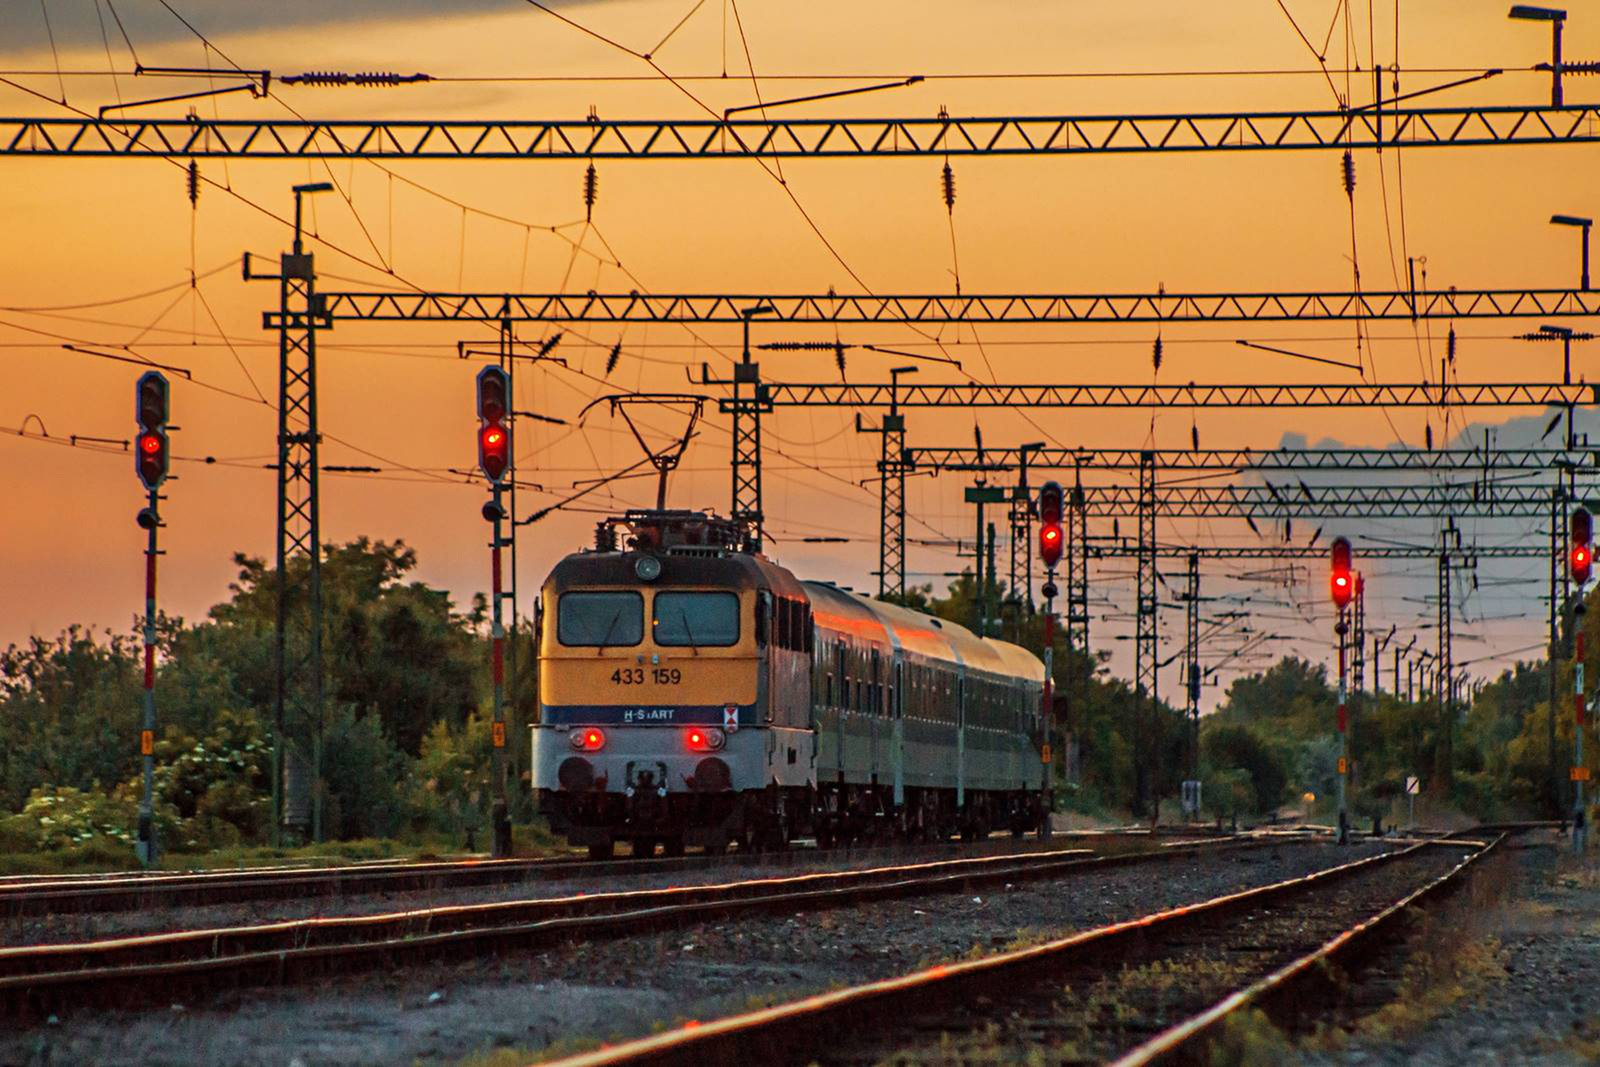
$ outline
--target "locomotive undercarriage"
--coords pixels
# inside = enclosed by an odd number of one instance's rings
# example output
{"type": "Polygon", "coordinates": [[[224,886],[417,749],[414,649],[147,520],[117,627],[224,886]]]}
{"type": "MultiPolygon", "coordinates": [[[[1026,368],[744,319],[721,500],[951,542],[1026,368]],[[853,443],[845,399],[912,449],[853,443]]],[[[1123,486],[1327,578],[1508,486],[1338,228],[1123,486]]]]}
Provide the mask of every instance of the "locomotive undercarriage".
{"type": "Polygon", "coordinates": [[[892,788],[883,784],[824,783],[819,787],[781,788],[694,794],[636,790],[633,796],[606,792],[541,791],[541,813],[547,817],[552,831],[575,845],[587,847],[592,858],[610,858],[618,841],[629,842],[635,856],[653,855],[658,844],[667,856],[682,855],[686,847],[700,847],[718,855],[734,844],[742,851],[780,850],[798,838],[814,838],[820,848],[913,841],[979,840],[995,831],[1048,836],[1046,805],[1040,792],[967,790],[965,807],[957,809],[955,790],[907,788],[901,807],[893,805],[892,788]]]}

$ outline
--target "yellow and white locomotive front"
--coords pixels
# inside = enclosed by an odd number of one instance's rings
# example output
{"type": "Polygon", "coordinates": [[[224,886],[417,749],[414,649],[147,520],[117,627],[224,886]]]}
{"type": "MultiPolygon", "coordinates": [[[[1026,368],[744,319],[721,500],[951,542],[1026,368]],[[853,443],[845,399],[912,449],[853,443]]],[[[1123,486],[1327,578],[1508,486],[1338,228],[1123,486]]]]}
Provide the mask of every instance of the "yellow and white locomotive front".
{"type": "Polygon", "coordinates": [[[720,849],[739,828],[738,795],[766,785],[767,741],[760,729],[766,722],[765,620],[757,621],[768,601],[760,558],[729,549],[716,521],[695,513],[668,513],[653,524],[637,517],[618,547],[618,530],[602,526],[598,549],[568,556],[555,567],[541,592],[540,655],[540,720],[533,730],[531,780],[552,830],[597,855],[609,855],[616,839],[630,840],[636,853],[662,843],[670,854],[690,844],[720,849]]]}

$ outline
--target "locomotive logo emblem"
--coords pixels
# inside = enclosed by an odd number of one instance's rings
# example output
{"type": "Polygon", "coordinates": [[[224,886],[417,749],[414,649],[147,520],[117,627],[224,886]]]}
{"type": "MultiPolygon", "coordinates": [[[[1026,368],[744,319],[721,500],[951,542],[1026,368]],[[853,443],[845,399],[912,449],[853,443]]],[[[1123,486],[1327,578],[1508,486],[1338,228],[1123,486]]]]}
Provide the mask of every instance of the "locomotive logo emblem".
{"type": "Polygon", "coordinates": [[[726,705],[723,710],[723,726],[725,731],[729,732],[733,732],[737,731],[739,727],[738,718],[738,707],[735,705],[726,705]]]}

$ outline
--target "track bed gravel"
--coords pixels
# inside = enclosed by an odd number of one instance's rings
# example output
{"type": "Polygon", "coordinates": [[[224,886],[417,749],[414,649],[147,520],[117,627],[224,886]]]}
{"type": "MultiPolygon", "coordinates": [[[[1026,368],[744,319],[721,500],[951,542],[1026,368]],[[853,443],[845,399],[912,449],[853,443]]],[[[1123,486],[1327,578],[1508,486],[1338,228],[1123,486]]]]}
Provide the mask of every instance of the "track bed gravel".
{"type": "Polygon", "coordinates": [[[502,1047],[537,1053],[553,1044],[569,1050],[584,1041],[640,1035],[662,1024],[713,1017],[835,986],[895,975],[930,963],[1119,920],[1332,866],[1388,848],[1371,842],[1344,848],[1307,842],[1191,856],[1002,889],[877,903],[812,915],[702,924],[631,940],[570,945],[543,952],[349,978],[313,986],[221,993],[215,1000],[144,1013],[101,1012],[62,1017],[56,1024],[0,1034],[0,1065],[225,1063],[275,1065],[447,1063],[502,1047]]]}
{"type": "Polygon", "coordinates": [[[797,849],[773,856],[735,857],[713,866],[683,869],[658,861],[663,869],[651,871],[649,863],[627,873],[595,874],[569,868],[560,873],[538,873],[518,882],[426,890],[310,895],[296,899],[235,902],[196,906],[153,907],[148,910],[74,913],[39,916],[6,916],[0,907],[0,947],[90,940],[102,938],[311,918],[377,914],[415,908],[562,897],[574,894],[693,885],[831,871],[1055,849],[1090,848],[1123,851],[1186,843],[1142,835],[1115,839],[1058,836],[1049,841],[1000,837],[977,845],[871,849],[836,852],[797,849]]]}
{"type": "Polygon", "coordinates": [[[1571,856],[1569,839],[1542,832],[1514,851],[1513,876],[1504,900],[1470,915],[1443,916],[1450,928],[1434,935],[1454,939],[1443,960],[1423,959],[1424,988],[1403,990],[1410,1001],[1434,1000],[1389,1018],[1381,1014],[1345,1022],[1352,1030],[1336,1047],[1285,1051],[1284,1062],[1311,1067],[1494,1067],[1509,1065],[1564,1067],[1600,1062],[1600,1027],[1593,994],[1600,982],[1600,858],[1593,849],[1582,861],[1571,856]]]}
{"type": "Polygon", "coordinates": [[[1462,861],[1468,849],[1431,848],[1340,878],[1336,883],[1171,932],[1134,949],[1130,957],[1107,966],[1104,957],[1051,975],[1048,979],[1002,988],[952,1008],[945,1006],[920,1017],[901,1018],[871,1041],[851,1040],[819,1057],[824,1065],[957,1065],[970,1062],[1024,1063],[1034,1056],[1058,1065],[1098,1064],[1125,1052],[1159,1032],[1205,1010],[1238,989],[1269,974],[1450,871],[1462,861]]]}

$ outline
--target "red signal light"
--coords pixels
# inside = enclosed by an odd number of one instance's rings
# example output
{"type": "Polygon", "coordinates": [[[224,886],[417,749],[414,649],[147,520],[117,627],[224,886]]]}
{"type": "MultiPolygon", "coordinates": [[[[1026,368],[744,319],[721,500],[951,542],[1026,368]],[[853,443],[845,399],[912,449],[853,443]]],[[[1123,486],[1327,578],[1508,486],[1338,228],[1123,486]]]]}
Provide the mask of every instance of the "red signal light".
{"type": "Polygon", "coordinates": [[[167,476],[169,464],[166,436],[159,432],[148,432],[138,435],[136,449],[136,472],[146,489],[153,491],[159,487],[167,476]]]}
{"type": "Polygon", "coordinates": [[[1571,532],[1572,546],[1570,556],[1570,570],[1573,581],[1581,588],[1590,579],[1593,562],[1593,551],[1591,545],[1593,530],[1593,519],[1587,508],[1579,507],[1571,515],[1571,532]]]}
{"type": "Polygon", "coordinates": [[[510,383],[508,374],[498,366],[488,366],[479,371],[476,382],[477,411],[480,419],[478,446],[480,468],[491,483],[499,484],[509,468],[511,455],[510,431],[505,421],[510,413],[510,383]]]}
{"type": "Polygon", "coordinates": [[[1041,526],[1039,536],[1039,544],[1041,560],[1048,567],[1054,567],[1058,562],[1063,552],[1063,531],[1059,524],[1050,523],[1041,526]]]}
{"type": "Polygon", "coordinates": [[[170,390],[166,377],[158,371],[149,371],[142,375],[136,383],[135,415],[139,430],[135,445],[136,473],[147,490],[155,492],[167,477],[169,464],[168,443],[165,431],[170,411],[170,390]]]}
{"type": "Polygon", "coordinates": [[[1354,591],[1352,573],[1352,553],[1349,541],[1342,537],[1334,539],[1331,548],[1331,573],[1330,584],[1332,598],[1337,608],[1342,609],[1348,605],[1354,591]]]}

